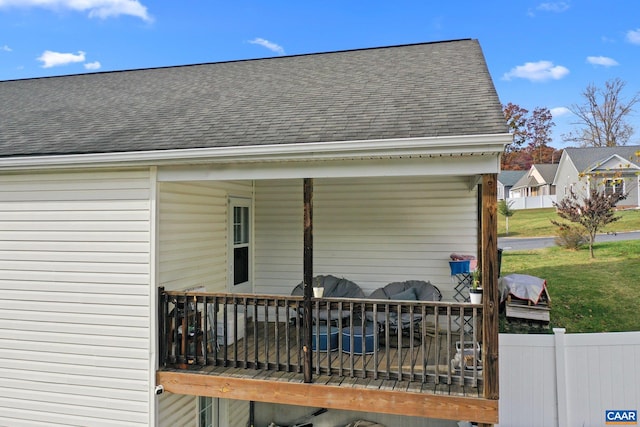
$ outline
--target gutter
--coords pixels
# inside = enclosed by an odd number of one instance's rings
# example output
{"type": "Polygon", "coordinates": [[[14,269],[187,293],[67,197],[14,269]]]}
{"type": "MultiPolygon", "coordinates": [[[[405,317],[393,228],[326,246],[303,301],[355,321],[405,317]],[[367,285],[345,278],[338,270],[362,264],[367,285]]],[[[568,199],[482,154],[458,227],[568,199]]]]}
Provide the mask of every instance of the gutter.
{"type": "Polygon", "coordinates": [[[11,171],[29,169],[50,169],[88,167],[142,166],[211,163],[238,163],[352,159],[398,157],[437,157],[471,155],[495,155],[503,152],[504,146],[512,141],[511,134],[488,134],[484,135],[390,139],[359,141],[342,141],[306,143],[260,145],[166,150],[36,156],[21,156],[0,158],[0,171],[11,171]]]}

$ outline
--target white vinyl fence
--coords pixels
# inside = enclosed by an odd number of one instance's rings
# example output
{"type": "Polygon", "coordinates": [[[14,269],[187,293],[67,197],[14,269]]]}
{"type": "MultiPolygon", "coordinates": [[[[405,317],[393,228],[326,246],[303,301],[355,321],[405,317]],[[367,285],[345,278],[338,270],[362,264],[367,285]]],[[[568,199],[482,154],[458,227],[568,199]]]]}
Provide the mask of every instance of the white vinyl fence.
{"type": "Polygon", "coordinates": [[[508,198],[507,201],[510,205],[511,209],[518,210],[526,209],[545,208],[554,207],[553,203],[557,200],[557,195],[539,195],[541,196],[518,197],[512,198],[508,198]]]}
{"type": "Polygon", "coordinates": [[[552,427],[593,426],[605,426],[605,410],[633,410],[640,413],[640,332],[581,334],[565,334],[565,329],[554,329],[554,335],[526,335],[500,334],[500,423],[501,427],[538,426],[552,427]]]}

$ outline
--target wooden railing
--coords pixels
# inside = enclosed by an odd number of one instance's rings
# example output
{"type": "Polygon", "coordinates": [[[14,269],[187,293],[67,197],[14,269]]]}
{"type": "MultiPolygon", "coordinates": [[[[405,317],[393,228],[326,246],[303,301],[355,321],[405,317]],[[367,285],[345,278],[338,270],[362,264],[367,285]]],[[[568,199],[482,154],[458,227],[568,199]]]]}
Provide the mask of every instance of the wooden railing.
{"type": "Polygon", "coordinates": [[[481,306],[467,303],[430,302],[332,298],[312,299],[312,330],[305,330],[302,323],[303,297],[269,295],[167,292],[160,290],[159,334],[161,366],[188,369],[200,366],[216,366],[298,373],[303,371],[304,343],[311,342],[312,368],[315,376],[324,375],[478,387],[482,381],[481,306]]]}

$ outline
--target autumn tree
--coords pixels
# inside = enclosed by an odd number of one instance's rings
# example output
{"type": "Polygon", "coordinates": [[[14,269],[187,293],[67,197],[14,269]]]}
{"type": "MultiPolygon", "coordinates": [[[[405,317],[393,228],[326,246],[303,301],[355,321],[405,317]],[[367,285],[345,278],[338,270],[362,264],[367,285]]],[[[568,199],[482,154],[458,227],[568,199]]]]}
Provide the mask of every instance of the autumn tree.
{"type": "Polygon", "coordinates": [[[556,124],[552,121],[552,115],[549,109],[545,107],[536,107],[533,111],[527,123],[527,131],[529,136],[528,145],[527,147],[532,156],[534,163],[544,163],[544,153],[549,149],[548,145],[551,141],[551,127],[556,124]]]}
{"type": "Polygon", "coordinates": [[[600,147],[625,145],[633,133],[633,127],[628,123],[627,118],[633,110],[634,105],[640,101],[640,92],[632,96],[628,101],[621,96],[626,84],[623,80],[616,78],[606,82],[604,88],[597,88],[594,84],[589,84],[582,94],[585,102],[580,105],[572,105],[569,109],[578,119],[571,124],[578,126],[576,130],[562,136],[564,141],[577,143],[586,147],[600,147]]]}
{"type": "Polygon", "coordinates": [[[503,112],[510,132],[513,136],[513,141],[505,147],[505,152],[511,152],[519,150],[528,139],[527,120],[528,122],[527,116],[529,112],[527,109],[523,108],[516,104],[510,103],[503,105],[503,112]]]}
{"type": "MultiPolygon", "coordinates": [[[[615,207],[617,202],[625,199],[626,195],[619,192],[608,192],[594,188],[589,191],[588,197],[581,199],[572,189],[567,197],[554,204],[557,210],[557,214],[562,218],[580,226],[584,229],[588,236],[589,249],[591,258],[594,258],[593,245],[595,241],[596,233],[606,225],[617,221],[621,218],[615,215],[615,207]]],[[[552,220],[553,224],[561,228],[567,226],[561,222],[552,220]]]]}
{"type": "Polygon", "coordinates": [[[529,110],[512,103],[509,103],[503,106],[503,112],[510,131],[513,136],[513,142],[508,144],[502,157],[502,170],[528,170],[533,163],[551,163],[554,158],[559,159],[559,153],[547,144],[551,141],[551,129],[555,124],[552,120],[552,116],[549,109],[545,107],[536,107],[530,115],[529,110]]]}

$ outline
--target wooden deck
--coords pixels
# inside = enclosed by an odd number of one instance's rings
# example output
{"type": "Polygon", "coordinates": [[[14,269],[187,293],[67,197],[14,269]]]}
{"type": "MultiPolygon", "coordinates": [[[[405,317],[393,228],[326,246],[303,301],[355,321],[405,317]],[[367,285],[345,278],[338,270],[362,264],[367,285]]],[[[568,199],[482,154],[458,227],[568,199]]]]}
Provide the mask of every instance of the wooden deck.
{"type": "Polygon", "coordinates": [[[191,294],[166,293],[161,297],[162,307],[160,324],[161,364],[155,380],[172,393],[361,411],[371,411],[371,402],[376,402],[376,412],[456,420],[466,419],[490,424],[497,422],[498,401],[483,397],[483,371],[480,330],[482,306],[465,303],[333,299],[313,300],[313,325],[306,331],[300,316],[302,299],[297,297],[215,294],[191,294]],[[305,381],[304,364],[308,360],[305,349],[311,353],[311,381],[305,381]],[[404,319],[404,326],[399,334],[393,319],[404,319]],[[360,332],[372,328],[363,336],[360,332]],[[327,318],[330,325],[327,334],[327,318]]]}
{"type": "MultiPolygon", "coordinates": [[[[327,339],[324,329],[312,336],[313,384],[348,385],[352,387],[445,394],[480,397],[482,388],[482,369],[480,360],[473,366],[474,361],[467,357],[468,366],[461,370],[455,363],[457,351],[455,343],[460,341],[460,335],[456,333],[447,334],[443,329],[438,335],[430,324],[425,332],[418,326],[400,335],[375,328],[365,340],[352,336],[349,332],[360,325],[340,325],[331,328],[332,336],[327,339]]],[[[302,381],[303,365],[302,329],[283,322],[251,322],[243,337],[227,345],[223,344],[213,345],[218,339],[198,339],[199,345],[202,349],[191,359],[173,355],[165,369],[174,371],[187,370],[192,373],[199,372],[211,375],[230,375],[249,379],[257,377],[289,381],[302,381]]],[[[468,333],[464,338],[468,341],[473,337],[468,333]]]]}

